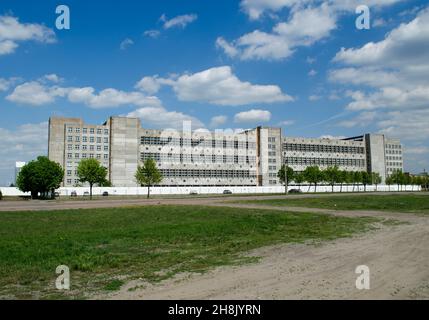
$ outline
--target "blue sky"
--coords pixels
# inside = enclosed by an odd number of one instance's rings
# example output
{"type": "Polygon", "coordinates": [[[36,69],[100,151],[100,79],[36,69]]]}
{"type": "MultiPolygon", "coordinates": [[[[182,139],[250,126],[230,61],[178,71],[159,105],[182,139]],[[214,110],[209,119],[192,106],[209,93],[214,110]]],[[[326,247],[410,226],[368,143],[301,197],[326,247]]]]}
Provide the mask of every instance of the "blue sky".
{"type": "Polygon", "coordinates": [[[428,122],[429,118],[429,11],[427,1],[395,0],[342,1],[338,0],[229,0],[207,1],[196,0],[168,1],[67,1],[62,3],[70,8],[71,30],[58,30],[55,25],[57,1],[2,0],[0,4],[0,102],[0,185],[13,181],[14,161],[27,161],[47,151],[47,120],[51,116],[83,117],[88,123],[101,123],[111,115],[141,116],[143,126],[150,128],[179,127],[183,120],[192,120],[195,128],[248,128],[258,125],[281,126],[287,136],[319,137],[324,136],[352,136],[368,132],[379,132],[401,139],[406,148],[405,167],[407,171],[419,172],[429,168],[428,122]],[[357,5],[367,3],[370,9],[371,29],[359,31],[355,25],[357,5]]]}

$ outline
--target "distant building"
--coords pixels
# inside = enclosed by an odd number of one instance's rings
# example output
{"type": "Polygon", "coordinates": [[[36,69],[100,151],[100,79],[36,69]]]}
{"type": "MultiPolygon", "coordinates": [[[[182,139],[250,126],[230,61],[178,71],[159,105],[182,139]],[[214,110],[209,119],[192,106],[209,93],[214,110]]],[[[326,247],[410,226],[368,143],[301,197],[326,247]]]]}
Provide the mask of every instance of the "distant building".
{"type": "Polygon", "coordinates": [[[26,164],[25,162],[16,162],[15,167],[15,178],[14,183],[15,187],[17,183],[17,179],[19,174],[21,170],[26,164]]]}
{"type": "Polygon", "coordinates": [[[162,186],[274,186],[280,184],[277,174],[283,163],[298,171],[303,171],[309,166],[318,166],[323,169],[332,166],[338,166],[340,170],[378,172],[384,181],[395,170],[403,170],[402,146],[398,140],[393,140],[378,134],[370,134],[344,139],[294,138],[284,137],[280,128],[261,127],[237,133],[198,131],[155,130],[142,127],[138,118],[110,117],[103,125],[88,125],[78,118],[50,118],[49,123],[49,158],[59,163],[65,170],[64,186],[74,186],[78,184],[77,169],[78,164],[82,159],[95,158],[108,170],[108,178],[115,187],[137,186],[134,176],[138,165],[148,158],[153,158],[164,176],[162,186]]]}

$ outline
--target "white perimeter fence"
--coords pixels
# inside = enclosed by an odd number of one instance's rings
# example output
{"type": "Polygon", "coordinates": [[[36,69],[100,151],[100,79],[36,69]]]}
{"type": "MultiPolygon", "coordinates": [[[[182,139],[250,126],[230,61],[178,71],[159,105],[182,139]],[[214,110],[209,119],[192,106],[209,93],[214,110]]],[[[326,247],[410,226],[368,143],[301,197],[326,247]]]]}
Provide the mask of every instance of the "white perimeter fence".
{"type": "MultiPolygon", "coordinates": [[[[191,193],[206,194],[222,194],[224,190],[229,190],[234,194],[259,194],[284,193],[285,189],[284,186],[248,187],[230,187],[226,186],[224,187],[151,187],[150,191],[152,195],[186,195],[191,193]]],[[[93,187],[93,195],[101,195],[105,192],[108,192],[109,196],[114,195],[143,195],[147,194],[147,187],[93,187]]],[[[384,192],[413,191],[421,191],[421,187],[413,185],[401,186],[393,185],[389,186],[385,185],[379,185],[376,190],[375,186],[370,185],[366,187],[366,192],[375,192],[373,191],[384,192]]],[[[317,187],[316,191],[314,186],[302,185],[299,187],[291,184],[288,189],[300,189],[303,193],[312,192],[325,193],[332,192],[332,187],[323,185],[317,187]]],[[[77,187],[75,188],[69,187],[56,190],[62,196],[70,196],[74,190],[78,196],[82,196],[85,192],[89,192],[89,187],[77,187]]],[[[364,186],[343,185],[342,187],[338,186],[334,186],[334,192],[364,192],[364,186]]],[[[6,187],[0,187],[3,196],[27,196],[31,194],[23,193],[16,188],[6,187]]]]}

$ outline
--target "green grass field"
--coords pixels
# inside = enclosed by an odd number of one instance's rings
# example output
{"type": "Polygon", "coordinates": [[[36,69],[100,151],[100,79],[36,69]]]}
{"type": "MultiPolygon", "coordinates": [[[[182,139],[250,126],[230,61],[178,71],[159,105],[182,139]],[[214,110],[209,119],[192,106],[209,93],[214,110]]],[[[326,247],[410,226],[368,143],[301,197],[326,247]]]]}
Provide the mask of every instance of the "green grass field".
{"type": "Polygon", "coordinates": [[[337,210],[373,210],[399,212],[405,212],[425,214],[429,214],[429,194],[417,195],[412,194],[406,195],[399,195],[385,195],[337,196],[313,198],[291,199],[290,198],[265,200],[260,200],[240,201],[240,203],[249,203],[265,205],[298,207],[319,208],[337,210]]]}
{"type": "Polygon", "coordinates": [[[291,243],[316,242],[350,236],[373,228],[372,223],[379,220],[371,218],[349,218],[307,213],[282,213],[274,211],[188,206],[154,206],[144,207],[38,212],[0,212],[0,297],[31,298],[84,298],[93,293],[105,290],[116,290],[128,280],[140,278],[153,282],[168,278],[180,272],[203,272],[215,266],[236,264],[252,262],[256,260],[242,254],[259,247],[280,243],[291,243]],[[71,291],[66,294],[54,289],[55,270],[58,265],[68,265],[71,272],[71,291]]]}

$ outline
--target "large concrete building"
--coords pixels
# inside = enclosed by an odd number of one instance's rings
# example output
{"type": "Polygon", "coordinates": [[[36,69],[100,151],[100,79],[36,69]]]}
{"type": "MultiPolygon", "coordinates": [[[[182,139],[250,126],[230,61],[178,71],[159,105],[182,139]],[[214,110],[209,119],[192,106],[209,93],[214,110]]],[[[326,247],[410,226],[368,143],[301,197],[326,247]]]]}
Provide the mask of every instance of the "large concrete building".
{"type": "Polygon", "coordinates": [[[274,186],[279,184],[277,174],[283,163],[289,165],[296,171],[303,171],[306,167],[316,165],[322,168],[337,165],[341,170],[377,172],[382,176],[383,180],[396,169],[403,170],[402,146],[398,140],[391,140],[383,135],[371,134],[345,139],[292,138],[283,136],[280,128],[259,127],[254,129],[238,132],[191,130],[190,123],[185,123],[182,131],[172,130],[157,130],[142,128],[138,118],[110,117],[103,125],[89,125],[77,118],[51,118],[49,122],[49,158],[61,164],[65,170],[64,186],[69,187],[78,185],[77,166],[82,159],[95,158],[108,170],[108,177],[114,187],[128,187],[137,185],[134,177],[137,167],[146,159],[151,158],[155,160],[164,177],[162,186],[274,186]]]}

